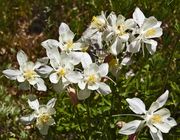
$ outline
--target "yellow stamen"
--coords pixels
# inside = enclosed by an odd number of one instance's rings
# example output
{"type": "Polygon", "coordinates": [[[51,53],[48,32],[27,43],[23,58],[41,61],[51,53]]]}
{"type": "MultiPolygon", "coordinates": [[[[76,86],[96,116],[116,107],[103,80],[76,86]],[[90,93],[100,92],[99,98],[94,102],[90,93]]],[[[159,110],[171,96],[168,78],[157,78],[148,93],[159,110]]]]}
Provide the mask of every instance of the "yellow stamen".
{"type": "Polygon", "coordinates": [[[155,114],[149,119],[153,122],[151,123],[161,123],[162,122],[162,118],[159,114],[155,114]]]}
{"type": "Polygon", "coordinates": [[[149,29],[145,34],[146,37],[152,36],[156,34],[156,30],[154,29],[149,29]]]}
{"type": "Polygon", "coordinates": [[[24,72],[24,76],[26,80],[34,79],[37,75],[37,73],[33,70],[27,70],[24,72]]]}
{"type": "Polygon", "coordinates": [[[122,25],[118,25],[117,30],[116,29],[117,34],[121,36],[121,35],[125,34],[125,28],[124,24],[120,24],[122,25]]]}
{"type": "Polygon", "coordinates": [[[97,80],[95,75],[93,74],[89,76],[87,80],[88,83],[91,84],[95,83],[97,80]]]}
{"type": "Polygon", "coordinates": [[[37,123],[47,123],[51,117],[49,114],[43,113],[45,114],[40,115],[37,120],[37,123]]]}
{"type": "Polygon", "coordinates": [[[91,25],[96,28],[101,29],[104,25],[104,23],[99,19],[95,16],[93,16],[91,25]]]}
{"type": "Polygon", "coordinates": [[[67,49],[72,49],[73,47],[73,41],[71,40],[67,42],[66,45],[67,49]]]}
{"type": "Polygon", "coordinates": [[[66,72],[67,71],[63,68],[61,68],[57,73],[59,77],[61,77],[65,76],[66,72]]]}

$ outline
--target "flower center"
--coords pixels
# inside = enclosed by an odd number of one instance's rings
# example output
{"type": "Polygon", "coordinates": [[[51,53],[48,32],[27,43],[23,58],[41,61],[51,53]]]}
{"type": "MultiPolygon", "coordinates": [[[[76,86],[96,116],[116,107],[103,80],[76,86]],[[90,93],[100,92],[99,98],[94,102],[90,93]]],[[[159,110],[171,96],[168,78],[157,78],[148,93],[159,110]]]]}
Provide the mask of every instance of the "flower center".
{"type": "Polygon", "coordinates": [[[38,117],[37,122],[40,123],[47,123],[51,117],[49,114],[45,113],[44,113],[38,117]]]}
{"type": "Polygon", "coordinates": [[[118,25],[117,28],[116,33],[121,36],[121,35],[125,34],[125,28],[124,24],[120,24],[122,25],[118,25]]]}
{"type": "Polygon", "coordinates": [[[73,47],[73,42],[74,41],[71,40],[67,41],[66,46],[67,49],[72,49],[73,47]]]}
{"type": "Polygon", "coordinates": [[[149,29],[145,34],[146,38],[147,37],[155,35],[156,31],[155,29],[149,29]]]}
{"type": "Polygon", "coordinates": [[[65,76],[66,72],[67,71],[63,68],[59,69],[59,71],[57,73],[59,77],[61,77],[65,76]]]}
{"type": "Polygon", "coordinates": [[[103,29],[101,28],[105,25],[104,24],[100,19],[95,16],[93,16],[91,26],[92,24],[92,27],[100,29],[103,29]]]}
{"type": "Polygon", "coordinates": [[[34,79],[37,75],[37,73],[33,70],[27,70],[24,72],[24,76],[26,80],[34,79]]]}
{"type": "Polygon", "coordinates": [[[162,121],[162,117],[158,114],[154,114],[150,119],[152,123],[161,123],[162,121]]]}
{"type": "Polygon", "coordinates": [[[95,83],[97,80],[96,76],[93,74],[89,76],[87,80],[88,83],[91,84],[95,83]]]}

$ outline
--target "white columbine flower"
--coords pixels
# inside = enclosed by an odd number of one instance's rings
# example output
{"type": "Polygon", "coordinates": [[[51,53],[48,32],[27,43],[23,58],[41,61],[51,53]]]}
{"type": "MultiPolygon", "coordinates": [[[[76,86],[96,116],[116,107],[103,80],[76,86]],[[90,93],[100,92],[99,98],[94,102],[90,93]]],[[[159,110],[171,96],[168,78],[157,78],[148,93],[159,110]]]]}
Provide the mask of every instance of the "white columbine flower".
{"type": "Polygon", "coordinates": [[[142,118],[145,120],[135,120],[131,122],[127,123],[123,126],[119,132],[121,134],[130,135],[140,130],[142,127],[147,126],[150,128],[150,133],[153,139],[154,140],[163,140],[162,133],[168,133],[171,128],[177,125],[176,121],[171,117],[170,116],[170,111],[166,108],[159,109],[166,103],[168,96],[169,92],[167,89],[164,94],[159,97],[156,101],[152,103],[148,111],[145,109],[145,105],[142,100],[141,100],[138,98],[133,98],[131,99],[127,98],[126,100],[128,103],[130,108],[133,112],[137,114],[142,118]],[[142,115],[143,114],[145,115],[142,115]]]}
{"type": "MultiPolygon", "coordinates": [[[[82,63],[84,70],[83,75],[83,79],[79,82],[78,83],[79,88],[82,90],[88,89],[89,90],[95,90],[99,92],[100,93],[105,94],[109,94],[111,91],[110,87],[102,81],[101,81],[103,77],[106,77],[108,73],[108,67],[109,67],[107,63],[104,63],[99,66],[95,63],[93,63],[90,61],[85,64],[82,63]]],[[[84,92],[85,97],[86,96],[86,92],[84,92]]],[[[88,92],[87,94],[89,94],[88,92]]],[[[87,60],[88,62],[88,59],[87,60]]]]}
{"type": "Polygon", "coordinates": [[[20,119],[22,122],[28,125],[29,124],[36,120],[36,126],[39,130],[42,135],[47,135],[49,126],[53,125],[54,123],[55,125],[55,122],[53,118],[52,117],[56,112],[54,108],[53,108],[55,104],[56,100],[57,99],[53,98],[51,100],[50,99],[46,105],[39,105],[39,101],[37,99],[32,101],[28,99],[28,103],[31,109],[32,108],[34,111],[31,115],[22,117],[20,119]]]}
{"type": "Polygon", "coordinates": [[[79,51],[83,50],[82,43],[78,42],[74,42],[73,40],[74,40],[75,35],[70,29],[68,25],[64,23],[61,23],[60,27],[59,25],[59,41],[53,39],[49,39],[43,42],[42,41],[42,46],[45,47],[46,47],[48,43],[48,46],[55,47],[59,47],[63,53],[64,52],[69,53],[73,51],[79,51]]]}
{"type": "Polygon", "coordinates": [[[57,47],[52,47],[46,46],[46,48],[47,56],[49,57],[51,66],[53,67],[54,71],[50,74],[49,78],[51,82],[52,83],[56,84],[60,82],[61,83],[62,83],[64,87],[70,84],[71,83],[78,83],[79,81],[82,77],[81,73],[77,71],[74,71],[74,65],[76,65],[82,60],[77,59],[76,61],[75,57],[74,57],[71,52],[70,54],[62,53],[60,54],[57,47]]]}
{"type": "MultiPolygon", "coordinates": [[[[15,70],[9,69],[3,71],[3,74],[8,78],[12,80],[16,80],[22,84],[22,85],[26,85],[26,83],[30,83],[29,84],[34,86],[37,90],[42,91],[46,91],[47,89],[47,88],[44,83],[44,81],[37,72],[39,67],[43,66],[43,64],[38,62],[36,63],[34,63],[30,61],[29,62],[27,56],[21,49],[17,54],[17,60],[19,64],[19,70],[15,70]]],[[[28,87],[29,89],[29,86],[28,87]]]]}
{"type": "Polygon", "coordinates": [[[161,36],[162,34],[162,28],[160,27],[161,23],[160,21],[156,21],[158,20],[154,17],[145,18],[144,14],[142,12],[139,8],[136,8],[133,14],[133,17],[134,21],[138,24],[137,31],[133,34],[135,34],[139,35],[133,40],[132,41],[127,50],[130,52],[134,53],[139,52],[139,51],[142,45],[143,52],[144,54],[144,45],[145,45],[149,52],[151,54],[155,53],[157,45],[157,41],[153,40],[153,38],[157,38],[161,36]]]}
{"type": "Polygon", "coordinates": [[[90,25],[83,34],[81,38],[81,40],[85,40],[89,42],[94,45],[94,44],[98,44],[99,47],[102,48],[102,36],[104,31],[106,30],[107,26],[107,20],[105,16],[105,14],[102,10],[101,15],[97,16],[93,16],[92,20],[90,25]]]}
{"type": "Polygon", "coordinates": [[[108,15],[107,20],[109,24],[107,32],[108,32],[106,37],[107,40],[112,40],[112,44],[111,45],[110,50],[113,55],[118,55],[120,51],[122,51],[124,49],[125,43],[126,42],[128,41],[130,33],[127,31],[132,30],[133,30],[135,26],[135,23],[133,19],[129,19],[125,20],[125,17],[121,16],[123,15],[120,15],[117,17],[114,12],[111,12],[109,16],[108,15]]]}

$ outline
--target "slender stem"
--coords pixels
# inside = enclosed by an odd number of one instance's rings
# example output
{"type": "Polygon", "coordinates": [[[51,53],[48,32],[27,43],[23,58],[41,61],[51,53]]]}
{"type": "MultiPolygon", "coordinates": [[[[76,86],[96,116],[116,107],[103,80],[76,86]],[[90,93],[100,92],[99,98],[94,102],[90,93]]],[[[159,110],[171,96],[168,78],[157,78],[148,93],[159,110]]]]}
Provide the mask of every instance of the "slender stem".
{"type": "Polygon", "coordinates": [[[131,114],[119,114],[115,115],[112,115],[112,117],[116,117],[125,116],[133,116],[142,118],[142,116],[141,115],[131,114]]]}

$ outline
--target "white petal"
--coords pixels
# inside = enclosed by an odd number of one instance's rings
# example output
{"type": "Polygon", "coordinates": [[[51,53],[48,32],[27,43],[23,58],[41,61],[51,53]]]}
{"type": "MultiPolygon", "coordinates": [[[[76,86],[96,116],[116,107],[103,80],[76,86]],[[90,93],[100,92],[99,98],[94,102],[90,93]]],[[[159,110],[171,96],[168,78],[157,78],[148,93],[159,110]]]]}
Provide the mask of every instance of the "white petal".
{"type": "Polygon", "coordinates": [[[17,81],[20,82],[24,82],[25,80],[24,76],[23,75],[19,75],[18,77],[17,75],[17,81]]]}
{"type": "Polygon", "coordinates": [[[153,140],[163,140],[162,133],[159,131],[156,132],[158,133],[152,133],[154,132],[150,131],[151,137],[152,135],[153,140]]]}
{"type": "Polygon", "coordinates": [[[82,50],[82,43],[76,42],[78,43],[73,43],[73,50],[82,50]]]}
{"type": "Polygon", "coordinates": [[[19,77],[22,73],[18,70],[14,70],[8,69],[6,70],[4,70],[3,73],[6,77],[12,80],[16,80],[18,75],[19,77]]]}
{"type": "Polygon", "coordinates": [[[20,50],[19,52],[18,50],[17,56],[17,60],[20,66],[26,64],[27,60],[28,60],[27,56],[24,51],[20,50]]]}
{"type": "Polygon", "coordinates": [[[159,103],[155,102],[153,102],[150,107],[148,111],[149,113],[150,111],[150,114],[159,109],[159,103]]]}
{"type": "Polygon", "coordinates": [[[112,92],[111,91],[110,87],[106,84],[102,82],[100,82],[99,85],[99,89],[98,89],[100,93],[104,94],[108,94],[112,92]]]}
{"type": "Polygon", "coordinates": [[[49,108],[53,108],[55,105],[57,99],[55,98],[51,98],[53,99],[49,100],[46,106],[49,108]]]}
{"type": "Polygon", "coordinates": [[[68,25],[64,23],[61,23],[60,27],[59,28],[59,36],[60,34],[59,38],[60,42],[65,42],[72,41],[73,40],[75,35],[74,34],[70,29],[68,25]]]}
{"type": "Polygon", "coordinates": [[[31,121],[34,121],[36,118],[34,114],[30,114],[29,116],[24,116],[20,118],[20,121],[25,124],[29,124],[33,122],[31,121]]]}
{"type": "Polygon", "coordinates": [[[122,42],[127,42],[129,38],[129,33],[125,33],[127,34],[124,34],[120,36],[119,37],[122,42]]]}
{"type": "Polygon", "coordinates": [[[157,42],[158,41],[152,40],[144,40],[144,43],[146,43],[146,47],[151,55],[155,53],[156,52],[157,42]]]}
{"type": "Polygon", "coordinates": [[[52,39],[48,39],[48,40],[42,42],[41,44],[45,49],[50,48],[55,48],[53,47],[58,48],[60,44],[57,40],[52,39]]]}
{"type": "Polygon", "coordinates": [[[169,117],[165,119],[164,118],[164,122],[168,124],[172,127],[176,126],[177,124],[177,122],[173,119],[175,118],[169,117]]]}
{"type": "Polygon", "coordinates": [[[145,17],[141,10],[137,7],[134,12],[133,14],[133,18],[136,23],[141,27],[145,19],[145,17]]]}
{"type": "Polygon", "coordinates": [[[59,79],[58,75],[56,74],[58,73],[52,73],[49,77],[49,78],[52,84],[53,83],[55,84],[58,83],[59,79]]]}
{"type": "Polygon", "coordinates": [[[157,25],[158,22],[156,18],[154,17],[150,17],[145,19],[142,27],[141,27],[144,31],[152,28],[156,25],[157,25]]]}
{"type": "Polygon", "coordinates": [[[108,63],[104,63],[100,65],[99,68],[99,73],[101,77],[105,77],[108,73],[109,66],[108,63]]]}
{"type": "Polygon", "coordinates": [[[81,90],[84,90],[86,85],[86,84],[82,79],[79,83],[78,81],[78,85],[81,90]]]}
{"type": "Polygon", "coordinates": [[[47,75],[51,73],[53,69],[51,69],[53,68],[47,65],[45,65],[41,66],[38,70],[37,68],[37,72],[41,73],[39,74],[47,75]]]}
{"type": "Polygon", "coordinates": [[[166,118],[170,117],[170,112],[167,108],[163,108],[155,112],[154,113],[154,114],[158,114],[164,118],[166,118]]]}
{"type": "Polygon", "coordinates": [[[134,40],[134,42],[133,40],[127,48],[127,51],[132,53],[136,53],[140,51],[141,43],[141,41],[139,40],[134,40]]]}
{"type": "Polygon", "coordinates": [[[129,104],[130,109],[137,114],[141,114],[146,113],[145,105],[141,99],[137,98],[133,98],[131,99],[127,98],[126,100],[129,104]]]}
{"type": "Polygon", "coordinates": [[[73,71],[69,73],[65,76],[67,79],[68,80],[72,83],[78,83],[83,77],[81,73],[79,72],[73,71]]]}
{"type": "Polygon", "coordinates": [[[80,90],[77,95],[77,96],[79,100],[83,100],[87,99],[90,95],[91,91],[87,89],[83,90],[80,90]]]}
{"type": "Polygon", "coordinates": [[[89,83],[88,88],[90,90],[97,90],[99,88],[99,84],[97,83],[92,84],[90,85],[89,83]]]}
{"type": "Polygon", "coordinates": [[[163,33],[162,28],[158,27],[156,28],[152,28],[148,30],[145,32],[145,38],[156,38],[161,37],[163,33]],[[148,34],[148,31],[151,32],[152,29],[153,33],[152,34],[148,34]]]}
{"type": "Polygon", "coordinates": [[[121,128],[119,132],[120,134],[129,135],[134,134],[138,128],[140,126],[141,122],[140,120],[135,120],[133,121],[132,121],[128,123],[127,123],[121,128]]]}
{"type": "Polygon", "coordinates": [[[131,29],[135,28],[135,23],[133,19],[128,19],[125,21],[125,25],[127,29],[131,29]]]}
{"type": "Polygon", "coordinates": [[[147,125],[150,129],[151,132],[156,133],[157,133],[158,130],[151,124],[147,124],[147,125]]]}
{"type": "Polygon", "coordinates": [[[39,91],[46,91],[47,89],[46,85],[45,84],[43,79],[39,78],[38,79],[38,80],[36,84],[33,86],[39,91]]]}
{"type": "Polygon", "coordinates": [[[32,101],[29,99],[28,98],[28,103],[31,109],[32,108],[34,110],[38,111],[39,109],[39,103],[38,99],[36,99],[32,101]]]}
{"type": "Polygon", "coordinates": [[[129,57],[124,57],[121,63],[121,65],[125,65],[124,66],[132,64],[131,63],[131,58],[129,57]]]}
{"type": "Polygon", "coordinates": [[[83,68],[87,68],[91,63],[92,65],[92,60],[89,54],[87,53],[83,53],[81,60],[81,63],[83,68]]]}
{"type": "Polygon", "coordinates": [[[153,123],[154,126],[158,128],[161,132],[166,133],[168,133],[171,128],[171,127],[168,123],[162,122],[160,123],[153,123]]]}
{"type": "Polygon", "coordinates": [[[119,39],[117,36],[110,48],[110,52],[114,55],[118,55],[121,51],[123,49],[122,42],[121,43],[119,39]]]}
{"type": "Polygon", "coordinates": [[[74,65],[76,65],[80,63],[83,55],[85,54],[82,52],[70,52],[68,55],[70,59],[69,61],[74,65]]]}
{"type": "Polygon", "coordinates": [[[117,17],[115,13],[113,12],[111,12],[107,18],[107,20],[111,26],[116,26],[117,17]]]}
{"type": "Polygon", "coordinates": [[[159,108],[161,108],[166,102],[168,98],[169,92],[167,89],[164,93],[165,94],[163,94],[155,101],[159,103],[159,108]]]}

